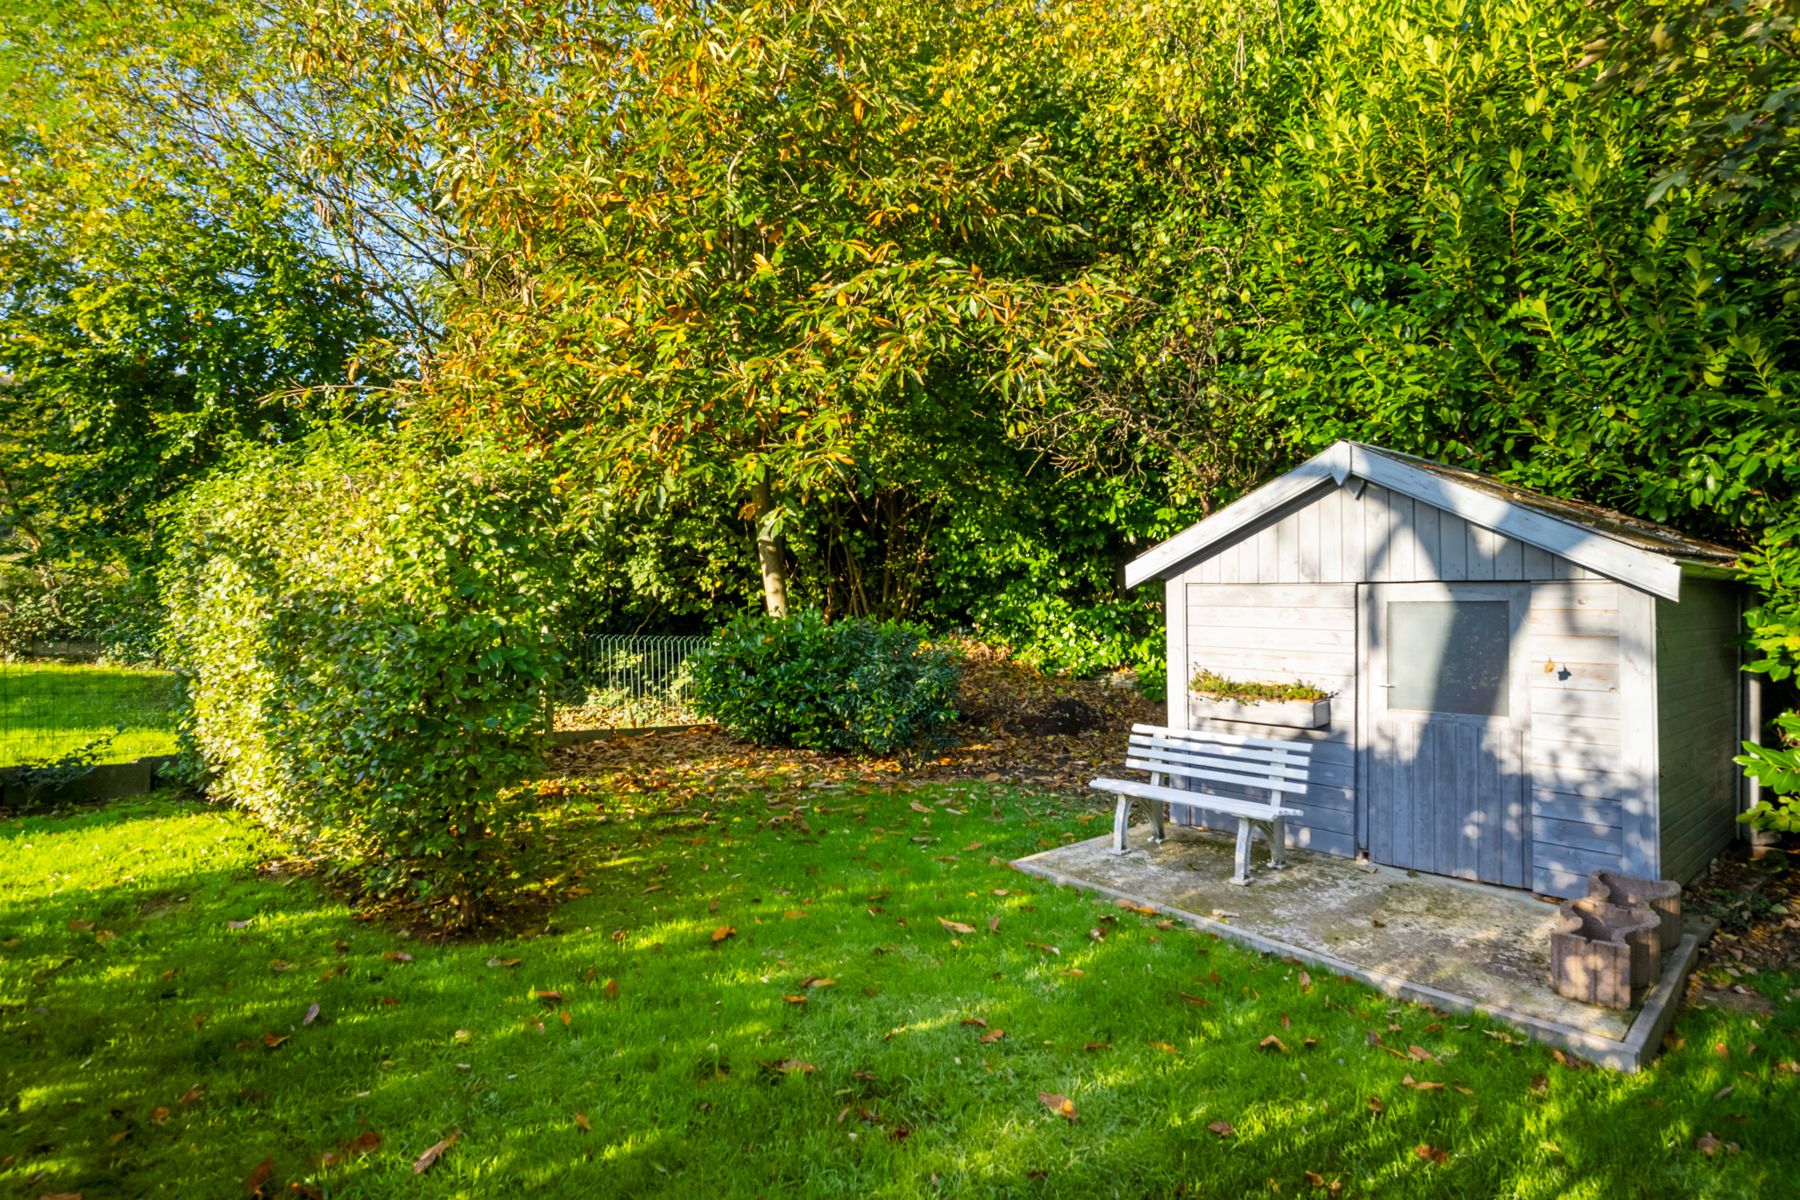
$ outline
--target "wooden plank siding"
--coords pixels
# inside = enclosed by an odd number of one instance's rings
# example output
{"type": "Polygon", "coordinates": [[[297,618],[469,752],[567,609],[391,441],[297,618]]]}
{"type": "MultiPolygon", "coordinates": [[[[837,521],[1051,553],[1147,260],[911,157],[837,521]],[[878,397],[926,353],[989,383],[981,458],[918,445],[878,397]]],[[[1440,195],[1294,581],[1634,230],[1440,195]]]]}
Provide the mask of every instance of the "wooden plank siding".
{"type": "MultiPolygon", "coordinates": [[[[1291,844],[1349,856],[1368,844],[1370,814],[1358,812],[1358,585],[1382,582],[1522,582],[1531,585],[1520,662],[1527,673],[1530,731],[1525,748],[1530,844],[1530,887],[1551,896],[1584,895],[1588,871],[1603,867],[1690,881],[1730,841],[1736,808],[1736,770],[1731,762],[1739,716],[1735,639],[1740,625],[1738,594],[1730,584],[1685,578],[1680,603],[1665,601],[1427,503],[1368,482],[1357,487],[1323,486],[1286,499],[1192,561],[1168,582],[1170,725],[1226,733],[1302,738],[1316,745],[1309,793],[1295,802],[1308,815],[1288,823],[1291,844]],[[1243,680],[1308,682],[1333,693],[1330,725],[1314,732],[1212,720],[1195,711],[1182,686],[1200,666],[1243,680]]],[[[1456,769],[1451,756],[1438,752],[1409,786],[1442,789],[1456,769]]]]}
{"type": "Polygon", "coordinates": [[[1533,891],[1562,896],[1586,894],[1586,874],[1598,864],[1612,870],[1625,868],[1627,806],[1641,785],[1625,762],[1623,715],[1619,685],[1621,658],[1621,586],[1610,581],[1570,580],[1535,583],[1531,589],[1525,632],[1525,658],[1532,715],[1530,747],[1533,891]]]}
{"type": "MultiPolygon", "coordinates": [[[[1292,801],[1306,815],[1286,821],[1289,845],[1344,855],[1355,854],[1355,709],[1356,599],[1354,586],[1291,582],[1281,584],[1204,582],[1212,573],[1201,569],[1187,574],[1185,614],[1171,613],[1171,643],[1184,643],[1183,680],[1202,667],[1239,679],[1310,683],[1332,693],[1330,726],[1321,730],[1302,730],[1207,719],[1189,710],[1183,727],[1211,732],[1264,737],[1292,737],[1314,743],[1308,791],[1292,801]]],[[[1268,558],[1277,574],[1324,572],[1323,542],[1316,519],[1305,524],[1310,541],[1300,537],[1301,522],[1293,521],[1291,535],[1267,542],[1268,558]]],[[[1194,814],[1195,821],[1223,829],[1233,823],[1214,814],[1194,814]]],[[[1259,549],[1256,559],[1259,573],[1265,556],[1259,549]]],[[[1331,573],[1338,570],[1333,546],[1331,573]]]]}
{"type": "Polygon", "coordinates": [[[1329,487],[1275,511],[1190,564],[1182,577],[1190,584],[1291,584],[1450,581],[1598,580],[1592,572],[1516,540],[1473,525],[1459,517],[1372,484],[1355,496],[1349,489],[1329,487]]]}
{"type": "Polygon", "coordinates": [[[1731,762],[1739,729],[1737,652],[1733,642],[1740,632],[1739,597],[1732,585],[1708,580],[1686,579],[1681,603],[1656,602],[1655,683],[1659,773],[1657,793],[1660,810],[1661,873],[1668,878],[1690,882],[1728,845],[1736,829],[1737,767],[1731,762]]]}

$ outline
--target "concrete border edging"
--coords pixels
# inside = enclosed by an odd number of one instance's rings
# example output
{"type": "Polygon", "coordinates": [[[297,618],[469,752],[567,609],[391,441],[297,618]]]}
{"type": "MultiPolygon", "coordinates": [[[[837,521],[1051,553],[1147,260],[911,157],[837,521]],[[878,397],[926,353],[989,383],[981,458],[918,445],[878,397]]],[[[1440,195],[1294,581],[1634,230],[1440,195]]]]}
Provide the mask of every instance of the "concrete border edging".
{"type": "Polygon", "coordinates": [[[1113,887],[1076,877],[1037,860],[1064,848],[1058,847],[1013,861],[1012,868],[1056,884],[1149,907],[1189,925],[1261,952],[1284,956],[1357,981],[1383,993],[1463,1015],[1478,1014],[1515,1028],[1540,1042],[1578,1054],[1591,1063],[1634,1074],[1652,1061],[1675,1015],[1678,994],[1699,953],[1699,948],[1717,926],[1715,922],[1688,916],[1680,946],[1667,956],[1659,982],[1646,996],[1623,1041],[1598,1034],[1489,1005],[1233,926],[1228,922],[1160,904],[1113,887]]]}

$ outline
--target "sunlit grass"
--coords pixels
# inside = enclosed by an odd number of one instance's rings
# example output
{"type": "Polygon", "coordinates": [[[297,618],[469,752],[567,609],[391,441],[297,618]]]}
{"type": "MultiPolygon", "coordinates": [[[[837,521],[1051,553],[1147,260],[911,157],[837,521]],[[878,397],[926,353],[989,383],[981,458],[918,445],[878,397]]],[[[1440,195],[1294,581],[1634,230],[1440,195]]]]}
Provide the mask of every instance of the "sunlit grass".
{"type": "Polygon", "coordinates": [[[536,935],[458,945],[418,944],[356,917],[309,880],[256,872],[278,849],[236,814],[159,797],[73,817],[0,823],[0,1194],[243,1194],[243,1177],[273,1157],[271,1193],[299,1180],[332,1197],[647,1195],[1315,1195],[1308,1172],[1354,1196],[1772,1196],[1800,1175],[1796,1027],[1795,978],[1747,977],[1779,1005],[1774,1018],[1684,1011],[1674,1032],[1685,1044],[1639,1077],[1562,1068],[1545,1048],[1300,969],[1009,871],[1009,859],[1093,830],[1056,800],[986,784],[901,790],[724,792],[657,817],[653,798],[576,790],[546,816],[564,899],[536,935]],[[455,1130],[460,1139],[426,1176],[414,1177],[413,1159],[455,1130]],[[330,1166],[321,1159],[372,1131],[381,1144],[330,1166]],[[1395,1058],[1369,1043],[1370,1030],[1401,1052],[1418,1044],[1434,1061],[1395,1058]],[[1705,1157],[1693,1143],[1706,1132],[1741,1149],[1705,1157]],[[1039,1102],[1040,1091],[1071,1098],[1073,1123],[1039,1102]],[[1449,1152],[1443,1164],[1419,1157],[1421,1144],[1449,1152]]]}
{"type": "Polygon", "coordinates": [[[110,762],[126,761],[147,755],[172,753],[176,749],[174,678],[170,672],[83,664],[0,662],[0,768],[35,759],[55,759],[110,735],[100,760],[110,762]]]}

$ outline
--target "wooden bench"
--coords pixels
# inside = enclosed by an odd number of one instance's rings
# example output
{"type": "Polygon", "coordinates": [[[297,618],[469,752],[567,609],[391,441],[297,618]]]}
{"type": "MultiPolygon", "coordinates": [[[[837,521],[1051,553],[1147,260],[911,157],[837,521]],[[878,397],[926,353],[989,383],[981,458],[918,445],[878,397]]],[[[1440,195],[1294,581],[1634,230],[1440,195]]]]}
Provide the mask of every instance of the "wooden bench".
{"type": "Polygon", "coordinates": [[[1118,795],[1114,832],[1114,852],[1125,854],[1131,804],[1135,799],[1148,802],[1153,842],[1164,841],[1163,804],[1224,813],[1238,818],[1234,884],[1247,885],[1250,873],[1250,849],[1253,823],[1266,823],[1272,870],[1284,867],[1284,818],[1303,815],[1299,809],[1282,806],[1282,797],[1306,792],[1312,746],[1308,743],[1210,733],[1137,724],[1132,728],[1125,767],[1150,773],[1149,783],[1099,777],[1089,787],[1118,795]],[[1252,795],[1220,795],[1201,789],[1208,784],[1226,784],[1244,792],[1266,791],[1267,801],[1252,795]]]}

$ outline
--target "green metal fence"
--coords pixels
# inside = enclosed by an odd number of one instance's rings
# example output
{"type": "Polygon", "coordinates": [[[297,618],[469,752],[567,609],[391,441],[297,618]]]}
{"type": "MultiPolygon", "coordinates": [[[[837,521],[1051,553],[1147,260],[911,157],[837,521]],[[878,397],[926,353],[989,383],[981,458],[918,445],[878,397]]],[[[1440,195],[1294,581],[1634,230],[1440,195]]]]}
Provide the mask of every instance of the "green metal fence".
{"type": "Polygon", "coordinates": [[[709,640],[699,636],[665,636],[590,634],[568,644],[564,681],[557,698],[554,726],[559,731],[652,727],[698,723],[702,718],[691,709],[689,658],[709,640]]]}
{"type": "Polygon", "coordinates": [[[91,751],[95,762],[122,762],[148,755],[173,753],[176,748],[177,685],[168,671],[109,665],[59,658],[0,661],[0,768],[40,762],[50,762],[91,751]]]}

